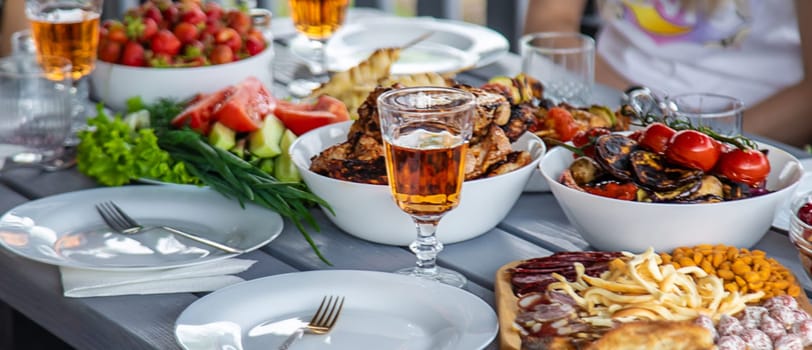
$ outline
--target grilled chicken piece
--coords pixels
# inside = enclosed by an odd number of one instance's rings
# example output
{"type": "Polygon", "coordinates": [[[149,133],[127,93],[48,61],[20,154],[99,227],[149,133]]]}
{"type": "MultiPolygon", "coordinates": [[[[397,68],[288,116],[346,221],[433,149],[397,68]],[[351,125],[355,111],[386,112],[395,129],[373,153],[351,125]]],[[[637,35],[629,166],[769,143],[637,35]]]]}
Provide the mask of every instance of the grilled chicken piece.
{"type": "MultiPolygon", "coordinates": [[[[361,153],[362,157],[357,157],[353,156],[356,147],[352,144],[346,142],[335,145],[324,150],[319,155],[312,158],[310,169],[319,174],[333,178],[362,183],[379,184],[387,184],[387,177],[384,159],[383,155],[379,152],[375,151],[368,155],[361,153]],[[372,156],[375,152],[379,156],[372,156]]],[[[370,149],[374,150],[374,143],[368,142],[369,138],[364,136],[364,140],[360,144],[366,144],[361,149],[370,149]]]]}
{"type": "MultiPolygon", "coordinates": [[[[470,92],[477,97],[477,105],[474,125],[474,135],[470,141],[465,166],[465,180],[480,178],[491,173],[495,175],[526,165],[530,158],[519,155],[507,158],[513,151],[511,147],[512,139],[505,133],[506,129],[517,139],[526,128],[524,120],[528,114],[531,118],[533,113],[521,108],[513,111],[505,96],[463,85],[457,85],[456,87],[470,92]]],[[[351,126],[346,142],[328,148],[312,159],[310,170],[333,178],[365,183],[387,184],[384,156],[384,150],[376,102],[378,96],[384,92],[401,86],[397,84],[390,87],[379,87],[371,93],[358,109],[359,118],[351,126]]]]}
{"type": "Polygon", "coordinates": [[[528,151],[513,151],[507,155],[507,157],[502,161],[495,164],[490,167],[485,177],[491,177],[500,175],[514,171],[528,164],[532,161],[532,157],[528,151]]]}
{"type": "Polygon", "coordinates": [[[515,142],[529,127],[535,123],[535,113],[537,108],[529,104],[523,103],[525,104],[516,105],[511,107],[511,112],[507,123],[500,125],[504,132],[511,142],[515,142]]]}
{"type": "Polygon", "coordinates": [[[470,143],[465,160],[465,180],[475,179],[481,177],[487,173],[491,166],[503,160],[506,156],[512,152],[511,144],[504,131],[495,124],[491,124],[487,135],[481,137],[477,143],[470,143]]]}
{"type": "Polygon", "coordinates": [[[510,117],[511,111],[511,106],[507,99],[501,95],[465,85],[455,85],[454,87],[470,92],[476,97],[476,108],[473,126],[473,131],[470,143],[475,143],[479,142],[480,138],[486,137],[489,132],[489,128],[491,124],[503,125],[507,123],[510,117]]]}

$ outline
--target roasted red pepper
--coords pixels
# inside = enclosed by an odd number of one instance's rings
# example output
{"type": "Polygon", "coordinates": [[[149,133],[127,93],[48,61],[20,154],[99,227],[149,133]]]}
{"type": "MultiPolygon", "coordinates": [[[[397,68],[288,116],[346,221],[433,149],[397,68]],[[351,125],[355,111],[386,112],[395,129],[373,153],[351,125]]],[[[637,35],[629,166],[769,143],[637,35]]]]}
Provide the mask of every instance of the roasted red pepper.
{"type": "Polygon", "coordinates": [[[634,183],[628,182],[621,182],[611,180],[593,184],[583,185],[582,187],[586,192],[597,195],[616,199],[633,201],[636,200],[638,187],[634,183]]]}

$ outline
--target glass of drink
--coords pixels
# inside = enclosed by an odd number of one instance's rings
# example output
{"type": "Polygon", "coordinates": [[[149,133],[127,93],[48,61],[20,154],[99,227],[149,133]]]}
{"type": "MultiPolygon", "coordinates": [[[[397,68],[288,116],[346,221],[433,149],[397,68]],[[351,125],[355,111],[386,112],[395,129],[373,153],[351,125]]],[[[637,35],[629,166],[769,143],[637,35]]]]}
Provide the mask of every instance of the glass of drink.
{"type": "Polygon", "coordinates": [[[459,204],[461,188],[464,180],[465,157],[471,133],[476,98],[470,93],[459,89],[435,87],[414,87],[387,91],[379,96],[377,102],[384,145],[389,186],[398,207],[412,217],[417,229],[417,238],[409,247],[417,256],[417,266],[397,271],[399,273],[434,280],[459,287],[465,286],[467,280],[462,274],[436,266],[436,256],[444,247],[435,235],[440,218],[459,204]]]}
{"type": "Polygon", "coordinates": [[[305,96],[327,79],[326,57],[325,50],[327,42],[345,21],[349,0],[289,0],[290,11],[292,20],[297,31],[301,34],[303,38],[294,40],[291,44],[291,50],[306,59],[312,76],[305,79],[298,79],[291,82],[288,87],[289,91],[296,96],[305,96]]]}
{"type": "Polygon", "coordinates": [[[16,162],[20,159],[34,159],[26,162],[45,162],[61,155],[64,142],[70,131],[73,100],[71,91],[72,81],[71,76],[72,66],[70,61],[63,57],[43,56],[39,59],[42,65],[36,61],[9,56],[0,59],[0,155],[0,165],[8,157],[16,162]],[[48,67],[47,71],[42,67],[48,67]]]}
{"type": "Polygon", "coordinates": [[[31,34],[36,47],[36,55],[38,60],[53,79],[60,79],[53,75],[60,70],[53,67],[49,67],[42,57],[47,56],[58,56],[68,58],[73,66],[69,74],[74,84],[75,102],[73,112],[74,116],[73,127],[75,132],[85,127],[87,114],[94,109],[85,106],[88,102],[88,89],[85,77],[94,69],[96,60],[99,35],[99,24],[103,0],[26,0],[26,14],[31,25],[31,34]]]}
{"type": "Polygon", "coordinates": [[[544,86],[544,95],[556,103],[564,102],[578,106],[588,106],[591,102],[594,79],[595,42],[591,37],[576,32],[541,32],[524,35],[520,40],[520,52],[522,59],[522,71],[527,74],[541,81],[544,86]]]}

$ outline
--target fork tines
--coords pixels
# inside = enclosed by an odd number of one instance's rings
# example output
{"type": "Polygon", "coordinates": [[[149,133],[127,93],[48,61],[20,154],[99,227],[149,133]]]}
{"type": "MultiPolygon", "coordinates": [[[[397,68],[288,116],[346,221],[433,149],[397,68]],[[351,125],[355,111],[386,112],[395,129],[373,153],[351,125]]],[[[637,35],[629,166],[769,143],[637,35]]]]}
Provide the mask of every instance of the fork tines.
{"type": "Polygon", "coordinates": [[[318,309],[309,323],[310,326],[315,327],[324,328],[328,330],[333,327],[343,307],[344,297],[338,296],[325,296],[322,301],[318,309]]]}

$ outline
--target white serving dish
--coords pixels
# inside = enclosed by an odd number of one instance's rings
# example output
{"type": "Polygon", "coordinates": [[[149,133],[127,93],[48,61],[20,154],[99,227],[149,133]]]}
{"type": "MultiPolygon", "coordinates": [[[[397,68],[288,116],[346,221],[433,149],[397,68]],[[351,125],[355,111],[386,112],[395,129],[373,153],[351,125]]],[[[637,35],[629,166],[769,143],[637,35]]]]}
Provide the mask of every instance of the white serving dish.
{"type": "Polygon", "coordinates": [[[231,85],[236,84],[251,76],[258,78],[270,91],[273,83],[272,64],[274,52],[270,44],[265,50],[257,55],[232,63],[200,67],[168,68],[133,67],[101,61],[96,61],[96,67],[90,75],[90,92],[93,99],[102,102],[107,106],[118,111],[126,110],[126,101],[133,96],[140,96],[145,103],[152,103],[160,98],[187,99],[198,93],[211,93],[231,85]]]}
{"type": "Polygon", "coordinates": [[[572,152],[562,147],[555,147],[546,154],[539,166],[541,172],[570,222],[592,247],[599,250],[641,252],[652,246],[656,251],[669,251],[681,246],[692,246],[700,244],[720,244],[749,248],[756,244],[766,233],[772,224],[776,209],[794,192],[803,174],[802,167],[797,159],[785,151],[762,143],[760,148],[768,150],[771,170],[767,183],[771,193],[741,200],[712,203],[689,204],[632,202],[598,196],[567,187],[558,181],[562,173],[573,161],[572,152]]]}
{"type": "MultiPolygon", "coordinates": [[[[366,240],[389,245],[409,245],[416,237],[416,229],[410,218],[396,206],[388,186],[357,183],[330,178],[310,171],[311,158],[328,147],[344,141],[352,121],[325,126],[302,135],[291,147],[290,151],[294,162],[311,191],[327,201],[335,212],[335,216],[324,210],[330,220],[340,228],[350,234],[366,240]]],[[[505,217],[521,194],[546,149],[541,139],[531,133],[526,133],[512,145],[515,150],[529,150],[534,158],[531,164],[509,173],[490,178],[467,181],[463,184],[460,205],[445,216],[438,225],[437,238],[444,243],[455,243],[476,237],[491,230],[505,217]]]]}

